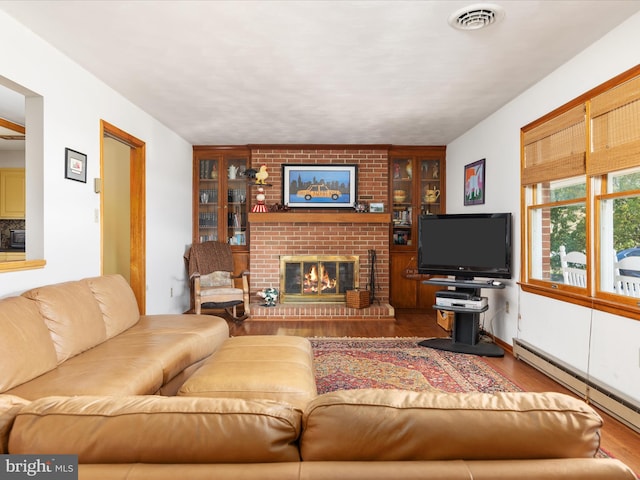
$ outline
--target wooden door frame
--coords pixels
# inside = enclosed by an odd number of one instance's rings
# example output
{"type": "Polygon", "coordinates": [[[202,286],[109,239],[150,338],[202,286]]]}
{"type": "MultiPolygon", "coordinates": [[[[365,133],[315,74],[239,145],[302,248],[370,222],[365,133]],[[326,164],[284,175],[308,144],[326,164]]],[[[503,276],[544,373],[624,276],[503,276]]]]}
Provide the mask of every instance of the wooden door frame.
{"type": "MultiPolygon", "coordinates": [[[[104,173],[104,137],[108,136],[129,146],[130,150],[130,272],[130,281],[138,306],[141,315],[145,315],[146,307],[146,225],[145,221],[146,215],[146,189],[145,182],[146,144],[142,141],[103,120],[100,120],[100,176],[102,180],[104,173]]],[[[104,212],[103,197],[101,192],[100,203],[100,225],[101,271],[103,267],[104,244],[104,237],[102,217],[104,212]]]]}

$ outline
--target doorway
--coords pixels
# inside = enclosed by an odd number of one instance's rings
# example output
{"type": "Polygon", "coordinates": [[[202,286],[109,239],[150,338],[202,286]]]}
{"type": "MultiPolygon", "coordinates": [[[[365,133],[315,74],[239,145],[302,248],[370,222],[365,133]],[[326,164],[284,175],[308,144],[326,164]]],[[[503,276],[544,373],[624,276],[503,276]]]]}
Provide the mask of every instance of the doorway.
{"type": "Polygon", "coordinates": [[[101,119],[101,152],[100,173],[101,183],[95,187],[101,191],[100,211],[101,227],[101,266],[102,274],[119,273],[128,281],[135,295],[141,315],[145,314],[146,299],[145,232],[145,143],[101,119]]]}

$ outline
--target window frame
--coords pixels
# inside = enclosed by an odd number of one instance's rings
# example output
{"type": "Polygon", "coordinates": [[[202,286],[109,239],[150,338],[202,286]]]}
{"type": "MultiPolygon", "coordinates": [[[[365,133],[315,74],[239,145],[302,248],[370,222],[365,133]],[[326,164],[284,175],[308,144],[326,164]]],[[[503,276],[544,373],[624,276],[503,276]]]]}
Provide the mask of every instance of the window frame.
{"type": "MultiPolygon", "coordinates": [[[[521,137],[521,271],[519,284],[523,291],[635,319],[640,321],[640,299],[626,296],[603,290],[601,286],[601,259],[603,254],[600,250],[603,239],[601,229],[603,222],[601,215],[602,202],[620,198],[640,196],[640,189],[621,192],[607,192],[608,175],[622,169],[616,161],[610,169],[603,171],[603,161],[598,157],[599,163],[594,167],[589,165],[592,152],[591,135],[592,131],[591,100],[596,97],[632,80],[640,80],[640,64],[633,68],[582,95],[522,128],[521,137]],[[538,175],[533,182],[530,175],[526,179],[525,140],[529,132],[543,130],[555,120],[580,106],[585,105],[585,127],[586,131],[585,146],[585,168],[586,198],[557,201],[551,202],[537,197],[540,183],[577,176],[565,172],[540,182],[538,175]],[[533,278],[535,242],[532,215],[535,210],[565,205],[583,203],[586,209],[586,228],[587,284],[585,288],[568,285],[548,279],[533,278]]],[[[640,155],[624,159],[626,167],[640,168],[640,155]]]]}

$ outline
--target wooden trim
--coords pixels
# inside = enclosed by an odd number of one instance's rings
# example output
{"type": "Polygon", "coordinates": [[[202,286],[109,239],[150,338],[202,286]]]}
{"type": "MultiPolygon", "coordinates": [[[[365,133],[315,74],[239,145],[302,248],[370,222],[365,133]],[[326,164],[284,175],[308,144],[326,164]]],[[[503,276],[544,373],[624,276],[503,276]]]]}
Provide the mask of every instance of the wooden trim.
{"type": "Polygon", "coordinates": [[[17,124],[5,119],[1,118],[0,119],[0,127],[2,127],[24,134],[26,133],[26,130],[24,126],[17,124]]]}
{"type": "Polygon", "coordinates": [[[258,213],[250,212],[248,215],[248,220],[250,224],[268,223],[334,223],[381,224],[391,224],[391,213],[337,213],[333,212],[329,213],[323,212],[314,213],[306,212],[302,213],[298,212],[284,212],[258,213]]]}
{"type": "Polygon", "coordinates": [[[5,272],[19,271],[37,269],[43,268],[46,264],[46,260],[22,260],[12,261],[0,262],[0,273],[5,272]]]}
{"type": "MultiPolygon", "coordinates": [[[[130,197],[130,222],[131,226],[130,237],[130,283],[138,304],[140,314],[144,316],[146,309],[146,215],[146,188],[145,184],[146,144],[142,141],[104,120],[100,120],[101,130],[101,153],[103,149],[103,136],[108,136],[126,144],[131,147],[130,156],[130,197]]],[[[101,231],[103,227],[102,221],[103,201],[101,194],[101,231]]],[[[102,259],[102,242],[103,236],[101,232],[101,257],[102,259]]],[[[101,177],[103,175],[101,158],[101,177]]]]}

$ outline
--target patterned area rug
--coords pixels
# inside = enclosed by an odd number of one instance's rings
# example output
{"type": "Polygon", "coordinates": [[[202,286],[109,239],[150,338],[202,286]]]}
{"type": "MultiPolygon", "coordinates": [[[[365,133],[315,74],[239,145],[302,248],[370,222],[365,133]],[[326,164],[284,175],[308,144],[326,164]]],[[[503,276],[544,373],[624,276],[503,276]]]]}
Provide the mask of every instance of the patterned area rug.
{"type": "Polygon", "coordinates": [[[490,393],[508,391],[523,391],[519,387],[495,370],[479,356],[443,351],[422,347],[416,344],[425,338],[310,338],[314,350],[316,382],[319,394],[341,389],[378,388],[387,389],[403,389],[415,391],[443,391],[452,393],[469,392],[477,392],[490,393]]]}
{"type": "MultiPolygon", "coordinates": [[[[314,352],[316,383],[319,394],[342,389],[376,388],[387,389],[403,389],[415,391],[441,391],[453,393],[470,392],[490,393],[511,391],[516,392],[523,390],[493,368],[480,356],[443,351],[418,346],[418,342],[425,338],[326,338],[309,338],[314,352]]],[[[596,456],[600,458],[608,458],[612,456],[600,448],[596,456]]]]}

